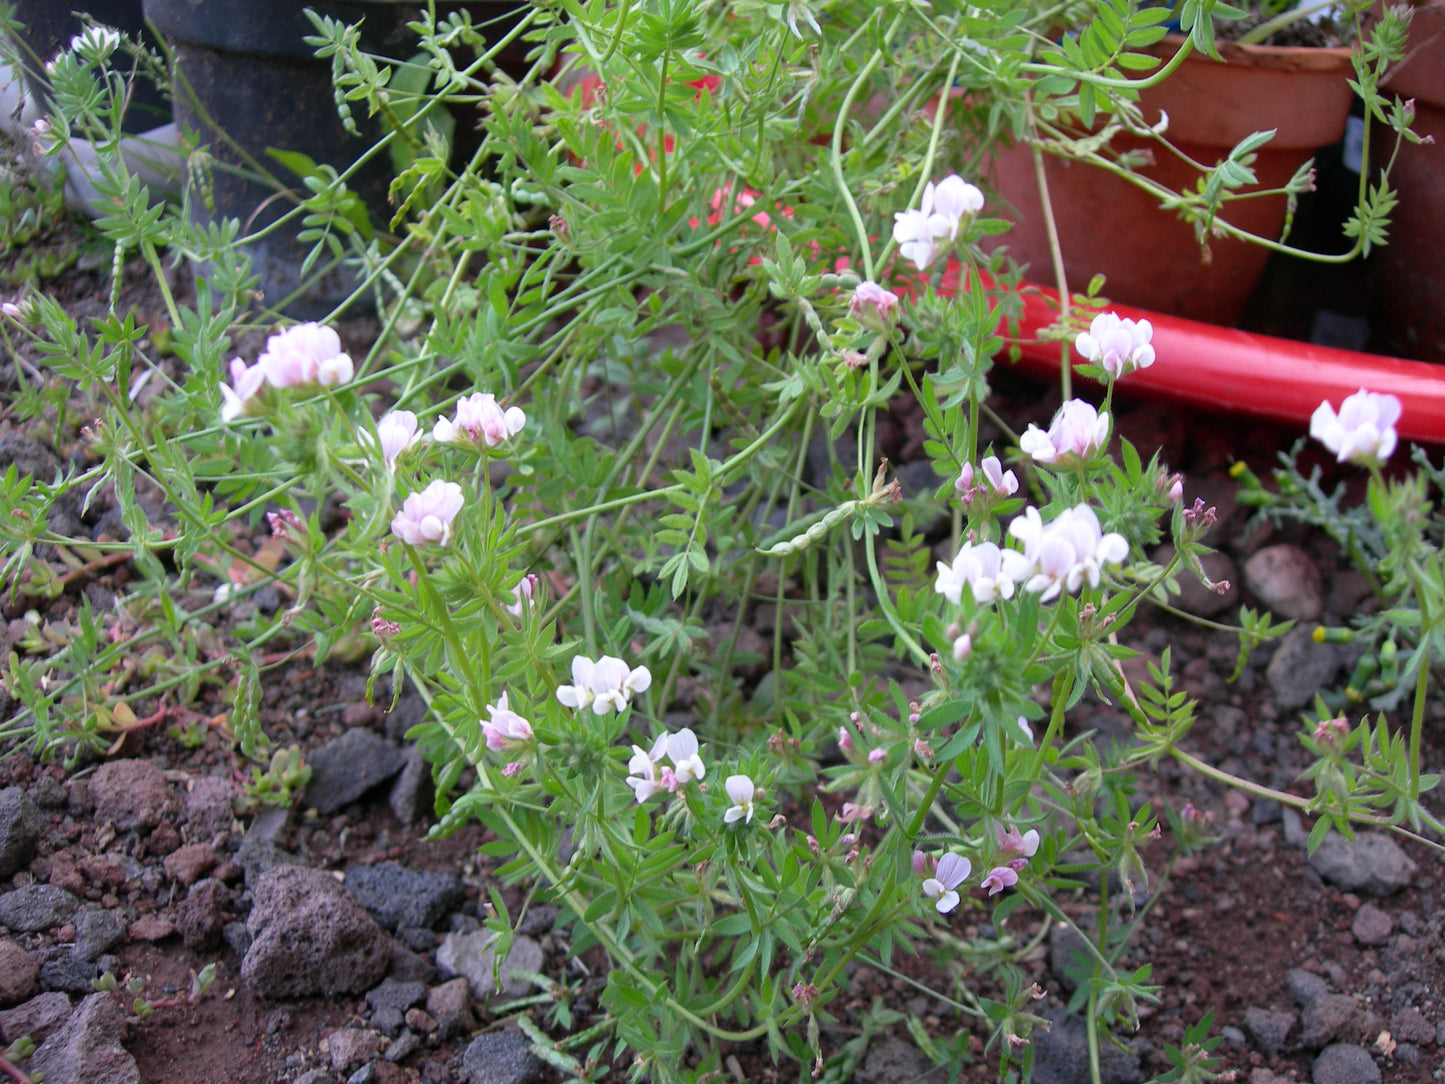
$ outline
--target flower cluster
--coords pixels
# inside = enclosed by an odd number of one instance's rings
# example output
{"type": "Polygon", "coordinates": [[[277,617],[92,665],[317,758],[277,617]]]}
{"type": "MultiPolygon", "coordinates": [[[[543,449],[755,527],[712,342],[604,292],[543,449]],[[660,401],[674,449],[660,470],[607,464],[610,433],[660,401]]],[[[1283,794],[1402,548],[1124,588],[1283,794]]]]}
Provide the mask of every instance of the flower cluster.
{"type": "Polygon", "coordinates": [[[1009,534],[1022,543],[1022,551],[1000,547],[992,542],[965,542],[951,564],[938,561],[935,591],[955,604],[961,603],[963,587],[968,586],[975,603],[984,604],[999,598],[1011,598],[1019,582],[1047,602],[1064,592],[1075,593],[1086,580],[1093,588],[1099,586],[1103,565],[1123,563],[1129,552],[1128,542],[1119,533],[1104,533],[1093,510],[1082,504],[1065,510],[1046,526],[1037,508],[1030,506],[1009,524],[1009,534]]]}
{"type": "Polygon", "coordinates": [[[645,691],[651,684],[651,674],[646,666],[631,668],[620,658],[604,656],[595,661],[583,656],[575,656],[571,668],[573,684],[560,686],[556,693],[558,701],[568,708],[580,709],[590,706],[595,715],[603,715],[610,711],[620,712],[628,706],[633,695],[645,691]]]}
{"type": "Polygon", "coordinates": [[[450,541],[453,522],[465,503],[460,484],[435,479],[423,491],[409,495],[391,521],[392,532],[406,544],[415,546],[426,545],[445,545],[450,541]]]}
{"type": "Polygon", "coordinates": [[[1072,466],[1086,461],[1108,441],[1110,430],[1110,418],[1107,412],[1099,412],[1085,400],[1071,399],[1062,404],[1046,433],[1031,423],[1020,439],[1020,449],[1037,462],[1059,466],[1072,466]]]}
{"type": "Polygon", "coordinates": [[[432,438],[439,443],[469,443],[490,448],[498,446],[522,430],[526,420],[524,412],[519,407],[502,408],[491,393],[477,392],[457,402],[454,419],[439,417],[433,428],[432,438]]]}
{"type": "MultiPolygon", "coordinates": [[[[700,756],[697,738],[691,729],[685,728],[675,733],[659,735],[650,751],[634,745],[628,767],[629,775],[625,782],[632,788],[639,803],[643,803],[660,790],[674,793],[686,782],[705,778],[705,766],[700,756]],[[669,766],[661,765],[664,757],[672,762],[669,766]]],[[[747,807],[750,815],[752,795],[747,795],[747,807]]],[[[729,794],[737,804],[738,799],[729,788],[729,794]]],[[[725,820],[737,820],[725,815],[725,820]]]]}
{"type": "Polygon", "coordinates": [[[1337,415],[1328,401],[1323,401],[1311,416],[1310,435],[1319,440],[1342,462],[1349,461],[1364,465],[1381,463],[1391,456],[1397,444],[1398,436],[1394,427],[1402,415],[1402,402],[1393,395],[1370,392],[1362,388],[1344,400],[1337,415]]]}
{"type": "Polygon", "coordinates": [[[1019,485],[1018,479],[1012,470],[1005,471],[997,456],[987,456],[980,463],[983,479],[975,483],[975,469],[971,463],[965,463],[955,484],[962,507],[985,509],[998,500],[1007,498],[1017,492],[1019,485]]]}
{"type": "Polygon", "coordinates": [[[887,331],[897,323],[899,300],[898,295],[871,281],[864,281],[856,287],[850,301],[850,314],[865,328],[879,332],[887,331]]]}
{"type": "Polygon", "coordinates": [[[912,262],[921,272],[950,249],[956,240],[962,223],[977,214],[985,204],[981,190],[956,175],[950,175],[936,185],[931,181],[927,183],[919,208],[896,213],[892,236],[902,256],[912,262]]]}
{"type": "Polygon", "coordinates": [[[256,363],[248,368],[239,357],[230,362],[231,386],[221,385],[223,423],[258,411],[258,398],[266,386],[277,388],[297,388],[340,385],[349,382],[355,373],[350,356],[342,350],[339,336],[334,329],[315,323],[306,323],[293,326],[271,336],[256,363]]]}
{"type": "Polygon", "coordinates": [[[1076,340],[1076,347],[1084,358],[1098,365],[1115,379],[1152,365],[1155,359],[1155,352],[1150,342],[1152,335],[1152,324],[1146,319],[1136,321],[1119,317],[1115,312],[1106,312],[1095,316],[1088,331],[1080,334],[1076,340]]]}

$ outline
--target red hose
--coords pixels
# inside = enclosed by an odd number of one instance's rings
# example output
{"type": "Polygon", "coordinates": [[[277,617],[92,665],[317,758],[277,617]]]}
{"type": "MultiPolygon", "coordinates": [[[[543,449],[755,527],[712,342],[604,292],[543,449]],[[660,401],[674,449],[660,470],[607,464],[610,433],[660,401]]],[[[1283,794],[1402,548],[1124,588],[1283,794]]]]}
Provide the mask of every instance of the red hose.
{"type": "MultiPolygon", "coordinates": [[[[1148,319],[1153,327],[1154,365],[1126,376],[1121,386],[1125,391],[1159,395],[1214,410],[1236,412],[1306,427],[1319,404],[1326,399],[1337,409],[1344,398],[1362,388],[1398,397],[1404,410],[1396,428],[1401,437],[1421,442],[1445,444],[1445,367],[1392,357],[1359,353],[1205,324],[1117,304],[1110,310],[1132,320],[1148,319]]],[[[1024,308],[1016,344],[1025,370],[1047,377],[1057,377],[1060,366],[1060,343],[1038,340],[1039,332],[1057,320],[1057,291],[1025,283],[1017,293],[1024,308]]],[[[957,290],[958,266],[952,260],[938,291],[948,297],[957,290]]]]}

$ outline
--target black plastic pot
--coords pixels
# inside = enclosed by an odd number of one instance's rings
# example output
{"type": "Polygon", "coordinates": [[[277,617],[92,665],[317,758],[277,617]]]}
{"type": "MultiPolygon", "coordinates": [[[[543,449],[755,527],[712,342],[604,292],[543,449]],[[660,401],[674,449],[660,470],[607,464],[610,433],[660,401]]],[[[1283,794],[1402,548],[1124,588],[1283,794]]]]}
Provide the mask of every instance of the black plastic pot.
{"type": "MultiPolygon", "coordinates": [[[[39,101],[47,100],[50,89],[44,75],[44,65],[84,29],[84,22],[72,11],[82,11],[91,15],[95,22],[112,27],[153,47],[155,42],[145,26],[141,0],[13,0],[17,20],[24,26],[17,36],[25,59],[24,78],[29,93],[39,101]]],[[[135,81],[123,123],[124,132],[134,134],[149,131],[171,120],[170,105],[155,84],[142,78],[135,81]]]]}
{"type": "MultiPolygon", "coordinates": [[[[303,38],[316,33],[303,8],[349,24],[360,23],[363,50],[401,60],[415,53],[415,37],[405,24],[418,18],[424,4],[394,0],[145,0],[145,14],[173,47],[177,71],[174,107],[178,126],[198,132],[216,160],[210,212],[197,200],[195,213],[206,218],[239,218],[248,233],[269,225],[295,205],[274,186],[237,174],[259,165],[297,194],[303,191],[300,180],[265,152],[270,148],[295,151],[343,172],[383,135],[380,126],[359,102],[354,112],[361,138],[346,131],[334,108],[330,62],[318,60],[303,38]]],[[[298,241],[299,223],[245,246],[267,302],[273,305],[296,293],[301,284],[300,268],[310,245],[298,241]]],[[[355,289],[355,278],[336,268],[284,307],[288,314],[305,320],[325,315],[355,289]]],[[[374,222],[384,224],[389,215],[387,192],[392,174],[386,154],[374,155],[347,180],[348,188],[362,197],[374,222]]],[[[439,13],[462,6],[471,8],[475,22],[508,11],[520,16],[526,3],[438,4],[439,13]]]]}

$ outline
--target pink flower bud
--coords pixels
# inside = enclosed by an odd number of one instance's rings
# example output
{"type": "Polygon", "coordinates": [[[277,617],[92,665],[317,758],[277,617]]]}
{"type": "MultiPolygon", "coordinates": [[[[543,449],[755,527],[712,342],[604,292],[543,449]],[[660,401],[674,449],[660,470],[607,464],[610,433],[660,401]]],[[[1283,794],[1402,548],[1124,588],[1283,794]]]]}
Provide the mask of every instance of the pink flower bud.
{"type": "Polygon", "coordinates": [[[850,314],[865,328],[877,332],[885,332],[897,324],[899,296],[871,281],[865,281],[856,288],[850,301],[850,314]]]}

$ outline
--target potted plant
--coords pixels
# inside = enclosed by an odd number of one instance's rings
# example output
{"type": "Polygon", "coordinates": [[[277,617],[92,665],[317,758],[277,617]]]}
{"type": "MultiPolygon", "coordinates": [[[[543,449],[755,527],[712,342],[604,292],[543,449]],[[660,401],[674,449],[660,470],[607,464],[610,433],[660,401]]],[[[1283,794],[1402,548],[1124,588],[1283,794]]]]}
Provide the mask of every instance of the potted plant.
{"type": "MultiPolygon", "coordinates": [[[[1234,325],[1259,280],[1271,251],[1291,251],[1284,242],[1296,199],[1312,186],[1312,156],[1343,136],[1351,106],[1351,78],[1373,92],[1377,74],[1343,46],[1257,44],[1252,33],[1235,42],[1214,42],[1197,23],[1189,38],[1173,33],[1145,52],[1162,60],[1184,54],[1175,71],[1159,84],[1145,80],[1135,102],[1116,98],[1115,113],[1083,127],[1046,117],[1036,119],[1024,142],[994,158],[998,188],[1014,207],[1016,228],[999,241],[1039,279],[1052,279],[1056,244],[1066,282],[1079,286],[1101,272],[1106,278],[1104,292],[1112,299],[1167,314],[1226,325],[1234,325]],[[1041,200],[1044,193],[1052,205],[1055,239],[1041,200]],[[1042,177],[1036,167],[1034,147],[1042,148],[1042,177]]],[[[1371,203],[1360,210],[1365,217],[1375,214],[1371,203]]]]}

